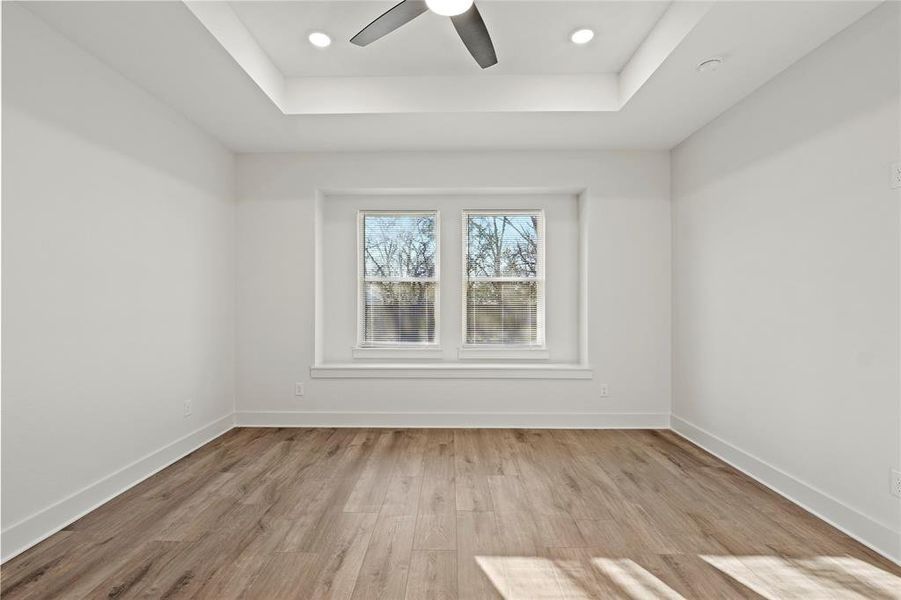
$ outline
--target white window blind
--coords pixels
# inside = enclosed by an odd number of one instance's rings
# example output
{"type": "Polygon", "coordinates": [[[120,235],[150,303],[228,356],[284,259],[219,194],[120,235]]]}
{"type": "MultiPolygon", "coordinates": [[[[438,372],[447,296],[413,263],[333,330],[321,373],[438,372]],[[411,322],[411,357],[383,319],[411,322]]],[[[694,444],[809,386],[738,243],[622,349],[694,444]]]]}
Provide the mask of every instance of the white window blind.
{"type": "Polygon", "coordinates": [[[363,347],[427,345],[437,343],[438,281],[439,249],[437,212],[402,212],[362,211],[359,216],[359,245],[358,256],[359,282],[358,329],[359,345],[363,347]]]}
{"type": "Polygon", "coordinates": [[[465,345],[544,346],[544,220],[542,211],[468,211],[463,213],[464,259],[463,305],[463,334],[465,345]]]}

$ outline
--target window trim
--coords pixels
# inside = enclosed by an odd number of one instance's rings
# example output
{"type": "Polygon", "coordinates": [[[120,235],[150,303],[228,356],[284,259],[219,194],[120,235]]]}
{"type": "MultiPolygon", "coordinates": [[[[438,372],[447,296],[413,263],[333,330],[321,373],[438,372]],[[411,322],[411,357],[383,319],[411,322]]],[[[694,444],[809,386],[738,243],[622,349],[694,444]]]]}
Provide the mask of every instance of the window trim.
{"type": "Polygon", "coordinates": [[[550,358],[546,343],[545,299],[546,271],[545,251],[546,243],[546,231],[545,212],[543,208],[531,209],[463,209],[461,217],[461,233],[462,237],[461,252],[461,346],[458,350],[458,359],[464,360],[479,359],[502,359],[545,360],[550,358]],[[498,277],[474,278],[479,281],[537,281],[537,339],[535,344],[467,344],[467,299],[469,278],[468,271],[468,220],[471,215],[538,215],[538,232],[537,265],[538,277],[498,277]]]}
{"type": "Polygon", "coordinates": [[[335,363],[310,366],[310,377],[316,379],[343,379],[347,378],[368,379],[396,379],[400,378],[425,379],[593,379],[593,368],[581,363],[562,364],[482,363],[478,364],[442,363],[423,362],[419,363],[383,364],[335,363]]]}
{"type": "Polygon", "coordinates": [[[440,360],[443,356],[443,351],[439,346],[432,344],[422,344],[414,347],[402,346],[356,346],[351,348],[352,358],[359,359],[422,360],[426,359],[435,360],[440,360]]]}
{"type": "Polygon", "coordinates": [[[550,358],[550,354],[547,346],[539,346],[531,345],[527,346],[507,345],[498,345],[491,347],[487,345],[466,345],[459,347],[457,355],[459,360],[493,360],[497,359],[510,360],[546,360],[550,358]]]}
{"type": "Polygon", "coordinates": [[[403,209],[379,210],[359,209],[357,213],[357,283],[356,344],[352,349],[352,357],[357,358],[413,358],[416,353],[422,353],[422,358],[431,358],[436,356],[435,351],[440,351],[440,306],[441,288],[440,279],[441,257],[441,218],[439,210],[409,210],[403,209]],[[364,279],[365,263],[363,254],[364,232],[364,220],[366,215],[405,216],[435,216],[435,270],[432,278],[388,277],[376,277],[364,279]],[[435,324],[435,338],[433,342],[365,343],[363,315],[364,308],[363,289],[367,281],[400,282],[422,282],[435,284],[435,302],[434,306],[435,324]]]}

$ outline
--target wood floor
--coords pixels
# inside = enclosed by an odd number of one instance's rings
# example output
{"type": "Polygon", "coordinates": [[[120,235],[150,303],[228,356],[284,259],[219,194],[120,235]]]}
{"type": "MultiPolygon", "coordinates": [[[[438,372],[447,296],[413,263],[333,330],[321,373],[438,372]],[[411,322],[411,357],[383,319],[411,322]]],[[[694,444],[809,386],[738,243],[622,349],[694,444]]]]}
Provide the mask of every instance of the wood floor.
{"type": "Polygon", "coordinates": [[[562,598],[901,598],[901,571],[886,560],[668,431],[301,429],[235,429],[125,493],[2,566],[1,598],[261,598],[555,599],[562,598]]]}

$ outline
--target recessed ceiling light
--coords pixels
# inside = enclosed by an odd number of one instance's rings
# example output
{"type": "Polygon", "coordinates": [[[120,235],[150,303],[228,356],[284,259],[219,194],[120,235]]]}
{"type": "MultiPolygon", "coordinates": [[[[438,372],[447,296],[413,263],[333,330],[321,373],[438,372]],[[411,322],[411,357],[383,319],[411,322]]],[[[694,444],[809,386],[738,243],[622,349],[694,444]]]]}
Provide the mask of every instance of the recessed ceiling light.
{"type": "Polygon", "coordinates": [[[723,59],[719,57],[715,57],[703,61],[697,65],[697,71],[702,72],[713,71],[720,67],[723,63],[723,59]]]}
{"type": "Polygon", "coordinates": [[[466,12],[473,4],[473,0],[425,0],[427,6],[431,11],[443,16],[455,16],[466,12]]]}
{"type": "Polygon", "coordinates": [[[592,40],[594,36],[594,31],[586,28],[587,29],[580,29],[573,32],[570,37],[571,42],[575,44],[582,45],[586,44],[592,40]]]}
{"type": "Polygon", "coordinates": [[[325,48],[331,44],[331,39],[326,33],[316,31],[309,34],[308,39],[311,44],[319,48],[325,48]]]}

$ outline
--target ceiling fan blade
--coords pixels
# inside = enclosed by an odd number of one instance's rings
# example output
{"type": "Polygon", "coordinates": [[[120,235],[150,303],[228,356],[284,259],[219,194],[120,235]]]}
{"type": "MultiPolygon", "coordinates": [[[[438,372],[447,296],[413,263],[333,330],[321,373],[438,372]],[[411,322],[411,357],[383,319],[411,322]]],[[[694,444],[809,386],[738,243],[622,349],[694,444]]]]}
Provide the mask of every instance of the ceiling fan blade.
{"type": "Polygon", "coordinates": [[[470,9],[459,15],[450,17],[456,30],[463,42],[478,64],[484,69],[497,63],[497,56],[487,28],[475,4],[473,4],[470,9]]]}
{"type": "Polygon", "coordinates": [[[351,38],[350,42],[359,46],[365,46],[393,31],[427,11],[427,6],[424,0],[403,0],[377,18],[351,38]]]}

